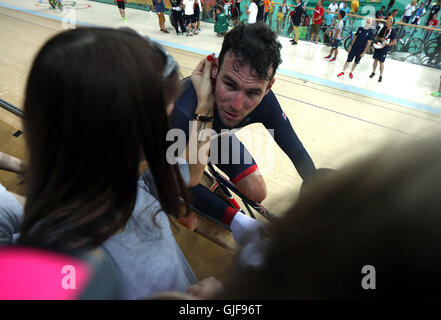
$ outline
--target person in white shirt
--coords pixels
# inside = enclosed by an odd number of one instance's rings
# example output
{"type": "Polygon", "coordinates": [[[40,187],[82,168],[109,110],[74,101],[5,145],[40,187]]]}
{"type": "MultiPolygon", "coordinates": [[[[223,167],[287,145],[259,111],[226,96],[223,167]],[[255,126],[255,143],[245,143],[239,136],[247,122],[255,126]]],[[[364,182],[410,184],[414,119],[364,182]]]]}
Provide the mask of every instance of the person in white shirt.
{"type": "Polygon", "coordinates": [[[339,8],[339,7],[335,0],[328,6],[328,10],[331,12],[337,12],[339,8]]]}
{"type": "Polygon", "coordinates": [[[185,0],[183,1],[184,11],[184,19],[188,29],[187,36],[192,36],[193,26],[195,22],[194,11],[195,0],[185,0]]]}
{"type": "Polygon", "coordinates": [[[200,13],[202,10],[202,5],[201,0],[195,0],[194,9],[194,16],[196,25],[194,33],[197,34],[200,32],[200,13]]]}
{"type": "Polygon", "coordinates": [[[415,7],[416,1],[414,0],[412,2],[405,7],[405,11],[401,21],[405,23],[409,23],[410,21],[410,19],[413,13],[416,9],[416,5],[415,7]]]}
{"type": "Polygon", "coordinates": [[[419,25],[421,21],[421,19],[427,12],[428,11],[424,8],[424,4],[421,0],[420,4],[421,5],[417,8],[414,16],[411,23],[417,25],[419,25]]]}
{"type": "Polygon", "coordinates": [[[341,1],[339,5],[339,10],[343,10],[345,7],[345,1],[341,1]]]}
{"type": "Polygon", "coordinates": [[[256,0],[251,0],[247,12],[248,16],[249,14],[248,20],[248,24],[252,24],[256,23],[257,16],[258,10],[257,4],[256,6],[255,1],[256,0]]]}

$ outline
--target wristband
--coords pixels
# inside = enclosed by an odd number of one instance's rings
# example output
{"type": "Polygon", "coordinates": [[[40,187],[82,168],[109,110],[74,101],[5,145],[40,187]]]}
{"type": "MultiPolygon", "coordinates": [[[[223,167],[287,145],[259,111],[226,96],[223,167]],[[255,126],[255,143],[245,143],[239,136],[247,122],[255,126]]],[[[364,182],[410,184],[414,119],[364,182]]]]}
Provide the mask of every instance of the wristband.
{"type": "Polygon", "coordinates": [[[210,122],[214,121],[214,116],[206,116],[198,114],[193,114],[193,119],[197,121],[204,122],[210,122]]]}

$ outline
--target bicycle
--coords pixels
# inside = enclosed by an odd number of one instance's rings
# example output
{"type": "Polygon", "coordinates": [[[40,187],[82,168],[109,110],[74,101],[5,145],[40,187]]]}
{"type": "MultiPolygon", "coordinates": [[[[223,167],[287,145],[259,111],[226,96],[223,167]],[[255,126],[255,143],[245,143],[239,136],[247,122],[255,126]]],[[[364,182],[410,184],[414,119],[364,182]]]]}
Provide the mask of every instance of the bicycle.
{"type": "MultiPolygon", "coordinates": [[[[354,34],[353,27],[349,27],[349,32],[344,35],[343,34],[343,38],[341,42],[343,45],[346,51],[349,52],[349,47],[350,47],[352,42],[354,38],[354,34]]],[[[344,26],[343,31],[347,28],[345,27],[344,26]]]]}
{"type": "MultiPolygon", "coordinates": [[[[248,199],[247,197],[240,193],[232,183],[215,169],[212,163],[208,162],[207,167],[209,169],[204,171],[204,175],[201,184],[209,190],[214,193],[227,203],[231,207],[244,213],[248,212],[249,216],[256,219],[253,209],[255,211],[265,218],[268,222],[272,223],[277,219],[276,215],[259,203],[248,199]],[[233,193],[238,196],[241,200],[246,210],[244,211],[232,194],[233,193]]],[[[218,224],[224,225],[208,216],[206,213],[202,212],[196,208],[192,207],[192,210],[201,215],[208,218],[218,224]]]]}
{"type": "Polygon", "coordinates": [[[393,53],[394,51],[401,52],[408,52],[412,54],[418,54],[422,52],[424,47],[424,42],[422,39],[418,38],[414,38],[414,34],[418,31],[414,28],[412,32],[410,33],[409,37],[406,38],[407,32],[408,31],[404,30],[404,35],[397,41],[397,45],[393,47],[397,50],[391,50],[393,53]],[[405,38],[407,39],[403,40],[405,38]]]}

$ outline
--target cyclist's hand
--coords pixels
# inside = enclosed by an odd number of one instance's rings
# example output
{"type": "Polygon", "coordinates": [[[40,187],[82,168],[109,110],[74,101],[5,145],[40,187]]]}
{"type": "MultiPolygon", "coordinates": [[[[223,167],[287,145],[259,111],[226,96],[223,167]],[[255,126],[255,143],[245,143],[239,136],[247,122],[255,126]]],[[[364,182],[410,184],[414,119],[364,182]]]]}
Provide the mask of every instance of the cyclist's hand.
{"type": "Polygon", "coordinates": [[[197,95],[199,102],[203,102],[210,108],[214,105],[214,101],[213,87],[211,75],[212,67],[217,65],[217,58],[214,57],[214,53],[201,61],[191,75],[191,79],[197,95]]]}
{"type": "Polygon", "coordinates": [[[365,53],[363,52],[364,53],[360,54],[360,58],[362,58],[363,57],[365,53]]]}

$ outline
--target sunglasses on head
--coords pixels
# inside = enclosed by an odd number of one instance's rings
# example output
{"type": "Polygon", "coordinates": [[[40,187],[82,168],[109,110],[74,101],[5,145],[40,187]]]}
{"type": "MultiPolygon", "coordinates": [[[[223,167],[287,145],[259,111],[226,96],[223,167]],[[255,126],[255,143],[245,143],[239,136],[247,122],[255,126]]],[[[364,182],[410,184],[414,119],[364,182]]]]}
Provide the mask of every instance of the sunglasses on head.
{"type": "Polygon", "coordinates": [[[142,36],[136,31],[128,27],[120,27],[119,30],[121,30],[137,34],[138,35],[149,42],[150,45],[160,52],[165,61],[164,69],[163,70],[162,75],[163,79],[166,79],[170,77],[172,73],[178,69],[178,65],[176,61],[168,52],[162,45],[146,36],[142,36]]]}

